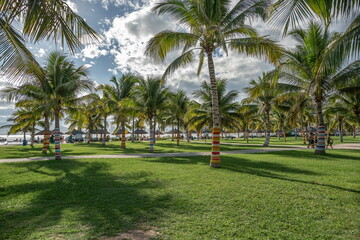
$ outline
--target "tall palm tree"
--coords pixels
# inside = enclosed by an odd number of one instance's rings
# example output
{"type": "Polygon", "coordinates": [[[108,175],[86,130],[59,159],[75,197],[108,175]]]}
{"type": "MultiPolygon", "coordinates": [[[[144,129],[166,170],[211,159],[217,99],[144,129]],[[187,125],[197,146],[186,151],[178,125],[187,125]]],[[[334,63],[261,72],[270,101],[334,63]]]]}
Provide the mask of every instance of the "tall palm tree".
{"type": "Polygon", "coordinates": [[[265,57],[271,62],[277,63],[278,58],[281,53],[281,48],[272,41],[263,37],[259,37],[256,31],[250,26],[245,24],[245,20],[260,16],[263,11],[267,6],[267,1],[261,0],[248,0],[240,1],[232,7],[232,1],[228,0],[166,0],[157,4],[153,9],[157,14],[169,14],[173,17],[181,24],[189,29],[189,32],[176,32],[171,30],[167,30],[159,33],[149,40],[147,45],[146,54],[156,60],[163,61],[169,53],[183,46],[183,53],[171,63],[166,70],[163,77],[165,77],[173,72],[178,68],[187,65],[195,60],[195,54],[199,53],[199,65],[197,73],[200,74],[203,64],[205,56],[207,57],[208,68],[212,93],[212,115],[213,131],[212,135],[213,141],[211,158],[210,163],[210,167],[221,167],[220,160],[220,117],[217,92],[216,87],[215,68],[213,60],[213,54],[221,48],[228,54],[228,49],[238,52],[253,56],[261,57],[265,57]]]}
{"type": "Polygon", "coordinates": [[[312,22],[306,30],[297,29],[288,34],[298,41],[297,47],[291,51],[286,51],[284,57],[283,64],[278,68],[281,72],[280,78],[281,78],[297,86],[310,93],[314,101],[316,108],[318,131],[318,140],[315,153],[320,154],[325,153],[325,130],[323,112],[323,103],[329,90],[333,89],[338,85],[346,83],[355,76],[359,75],[360,69],[358,61],[353,62],[344,68],[342,68],[348,56],[342,51],[336,50],[337,46],[333,45],[345,34],[333,34],[319,24],[312,22]]]}
{"type": "Polygon", "coordinates": [[[172,114],[176,120],[177,122],[177,146],[179,146],[180,136],[180,124],[183,124],[185,121],[185,117],[188,111],[189,99],[184,91],[181,90],[176,93],[170,95],[170,107],[172,114]]]}
{"type": "Polygon", "coordinates": [[[55,134],[55,159],[61,159],[60,138],[60,118],[63,111],[66,106],[74,106],[84,97],[79,95],[82,94],[86,91],[91,91],[94,83],[88,79],[86,68],[83,66],[76,68],[73,62],[67,60],[66,55],[59,52],[51,52],[47,59],[47,63],[45,67],[46,81],[46,91],[48,103],[51,107],[54,114],[55,126],[54,132],[55,134]]]}
{"type": "Polygon", "coordinates": [[[135,89],[135,100],[137,108],[141,109],[144,114],[149,122],[150,132],[150,142],[149,151],[152,152],[154,151],[154,142],[155,136],[154,121],[153,121],[156,116],[158,112],[165,108],[168,100],[168,90],[165,86],[163,82],[160,78],[149,78],[146,80],[142,78],[138,78],[137,85],[135,89]]]}
{"type": "Polygon", "coordinates": [[[48,0],[0,0],[0,49],[2,49],[0,57],[1,66],[1,70],[9,74],[6,76],[11,79],[18,76],[18,73],[22,73],[26,69],[27,61],[30,60],[35,61],[33,56],[26,46],[25,38],[34,44],[42,40],[54,39],[55,42],[60,41],[62,46],[67,45],[69,49],[73,52],[84,44],[90,43],[101,40],[99,36],[80,16],[73,12],[65,0],[58,0],[54,1],[48,0]],[[17,26],[22,26],[19,32],[17,26]]]}

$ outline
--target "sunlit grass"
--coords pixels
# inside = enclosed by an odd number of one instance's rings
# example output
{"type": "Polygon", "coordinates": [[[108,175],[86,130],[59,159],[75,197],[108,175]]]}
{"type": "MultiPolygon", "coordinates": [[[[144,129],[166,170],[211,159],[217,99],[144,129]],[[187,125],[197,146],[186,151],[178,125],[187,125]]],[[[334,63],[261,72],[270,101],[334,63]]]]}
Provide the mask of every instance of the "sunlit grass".
{"type": "Polygon", "coordinates": [[[155,229],[159,234],[158,239],[310,239],[355,239],[359,234],[360,207],[358,203],[360,191],[359,185],[360,151],[352,150],[334,150],[323,156],[315,156],[311,151],[294,151],[254,154],[223,155],[223,169],[208,168],[209,160],[208,156],[135,159],[97,159],[10,163],[0,163],[0,239],[18,240],[53,239],[98,239],[104,236],[114,236],[132,229],[155,229]]]}

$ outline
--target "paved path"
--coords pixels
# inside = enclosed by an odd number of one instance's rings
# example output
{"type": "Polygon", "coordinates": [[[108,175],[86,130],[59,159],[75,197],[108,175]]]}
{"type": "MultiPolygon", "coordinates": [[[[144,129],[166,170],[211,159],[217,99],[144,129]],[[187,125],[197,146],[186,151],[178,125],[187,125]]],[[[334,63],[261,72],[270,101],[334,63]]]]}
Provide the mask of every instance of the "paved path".
{"type": "MultiPolygon", "coordinates": [[[[62,156],[62,159],[87,159],[110,158],[146,158],[163,157],[198,156],[205,156],[210,155],[210,151],[205,152],[193,152],[171,153],[155,153],[125,154],[98,155],[88,155],[66,156],[62,156]]],[[[222,155],[229,154],[247,154],[251,153],[272,152],[282,151],[297,150],[303,150],[307,149],[306,146],[277,145],[277,148],[269,148],[249,149],[245,150],[225,151],[220,152],[222,155]]],[[[0,159],[0,163],[14,162],[35,161],[39,161],[54,160],[54,157],[30,157],[26,158],[20,158],[4,159],[0,159]]],[[[360,149],[360,143],[354,143],[350,144],[346,144],[334,145],[335,149],[360,149]]]]}

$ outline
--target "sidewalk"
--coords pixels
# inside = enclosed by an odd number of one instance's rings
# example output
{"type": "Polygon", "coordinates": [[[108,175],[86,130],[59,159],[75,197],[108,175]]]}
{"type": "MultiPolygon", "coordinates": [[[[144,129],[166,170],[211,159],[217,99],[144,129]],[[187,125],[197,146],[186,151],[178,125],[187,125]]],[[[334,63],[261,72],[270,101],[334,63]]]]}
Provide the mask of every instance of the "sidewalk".
{"type": "MultiPolygon", "coordinates": [[[[122,154],[100,155],[88,155],[66,156],[62,156],[62,159],[86,159],[109,158],[144,158],[167,157],[171,157],[194,156],[210,156],[211,152],[207,151],[208,152],[194,152],[172,153],[150,153],[128,154],[122,154]]],[[[251,149],[245,150],[225,151],[221,152],[221,155],[234,154],[248,154],[252,153],[273,152],[281,151],[300,150],[314,150],[312,149],[307,149],[306,146],[277,145],[276,144],[277,148],[269,148],[251,149]]],[[[31,157],[27,158],[20,158],[4,159],[0,159],[0,163],[17,162],[37,161],[41,161],[54,160],[54,157],[31,157]]],[[[350,144],[342,144],[334,145],[334,149],[356,149],[360,150],[360,143],[352,143],[350,144]]],[[[331,149],[328,150],[331,151],[331,149]]]]}

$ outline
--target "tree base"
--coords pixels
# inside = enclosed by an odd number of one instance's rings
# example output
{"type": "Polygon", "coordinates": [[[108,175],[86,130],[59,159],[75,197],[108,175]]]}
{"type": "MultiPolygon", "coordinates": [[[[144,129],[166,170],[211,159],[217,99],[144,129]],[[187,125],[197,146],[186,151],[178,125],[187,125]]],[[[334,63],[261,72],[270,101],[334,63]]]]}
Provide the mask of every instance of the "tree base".
{"type": "Polygon", "coordinates": [[[264,147],[268,147],[270,145],[268,143],[264,143],[263,146],[264,147]]]}
{"type": "Polygon", "coordinates": [[[55,156],[55,160],[61,160],[61,156],[55,156]]]}
{"type": "Polygon", "coordinates": [[[221,168],[221,163],[210,163],[210,167],[217,168],[221,168]]]}
{"type": "Polygon", "coordinates": [[[326,153],[325,149],[315,149],[315,152],[313,153],[318,154],[326,154],[326,153]]]}

